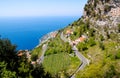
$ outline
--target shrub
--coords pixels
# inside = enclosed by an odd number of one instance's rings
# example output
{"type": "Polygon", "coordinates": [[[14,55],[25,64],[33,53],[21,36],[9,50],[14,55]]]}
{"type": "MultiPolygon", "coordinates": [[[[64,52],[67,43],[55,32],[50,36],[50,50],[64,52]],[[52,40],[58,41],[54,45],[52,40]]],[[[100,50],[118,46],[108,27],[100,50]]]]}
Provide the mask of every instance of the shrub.
{"type": "Polygon", "coordinates": [[[107,12],[111,10],[111,7],[109,5],[105,5],[105,7],[104,11],[107,12]]]}
{"type": "Polygon", "coordinates": [[[78,50],[80,51],[84,51],[88,49],[87,45],[84,43],[79,43],[78,46],[78,50]]]}
{"type": "Polygon", "coordinates": [[[104,39],[104,38],[101,34],[100,36],[100,41],[103,41],[104,39]]]}
{"type": "Polygon", "coordinates": [[[94,36],[95,31],[92,27],[89,31],[89,36],[92,37],[94,36]]]}
{"type": "Polygon", "coordinates": [[[120,49],[119,49],[116,55],[116,59],[120,59],[120,49]]]}
{"type": "Polygon", "coordinates": [[[89,46],[91,46],[91,47],[95,45],[96,45],[96,43],[94,39],[92,38],[90,38],[88,42],[89,46]]]}
{"type": "Polygon", "coordinates": [[[103,43],[101,42],[99,42],[99,46],[103,51],[105,48],[105,47],[103,43]]]}

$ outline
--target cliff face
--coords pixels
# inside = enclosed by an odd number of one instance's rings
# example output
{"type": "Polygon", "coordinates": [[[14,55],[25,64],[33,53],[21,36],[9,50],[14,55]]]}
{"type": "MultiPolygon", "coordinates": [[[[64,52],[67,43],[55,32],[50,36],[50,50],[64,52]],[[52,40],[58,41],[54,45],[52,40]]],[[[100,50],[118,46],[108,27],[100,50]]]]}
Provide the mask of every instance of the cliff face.
{"type": "Polygon", "coordinates": [[[120,22],[120,0],[88,0],[88,1],[84,8],[84,11],[83,15],[84,21],[89,20],[91,24],[96,26],[97,27],[106,27],[110,29],[110,28],[113,29],[113,28],[116,29],[111,31],[116,32],[118,31],[116,30],[118,25],[120,22]]]}

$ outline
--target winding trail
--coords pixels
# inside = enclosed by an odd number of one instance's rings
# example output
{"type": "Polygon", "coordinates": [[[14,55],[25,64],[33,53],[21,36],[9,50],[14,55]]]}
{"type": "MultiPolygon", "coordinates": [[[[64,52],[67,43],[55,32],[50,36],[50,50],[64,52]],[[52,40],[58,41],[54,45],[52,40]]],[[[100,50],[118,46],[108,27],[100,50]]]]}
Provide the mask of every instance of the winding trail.
{"type": "MultiPolygon", "coordinates": [[[[66,38],[63,33],[63,31],[60,36],[61,39],[65,42],[69,42],[69,43],[72,47],[72,49],[77,57],[79,58],[81,63],[74,73],[69,77],[71,78],[75,78],[75,74],[78,73],[78,72],[86,67],[86,65],[89,65],[89,60],[78,51],[77,47],[72,45],[72,41],[71,40],[66,38]]],[[[46,51],[48,46],[47,45],[49,44],[44,44],[42,47],[42,53],[41,57],[39,57],[37,62],[39,63],[37,64],[41,64],[42,63],[44,59],[44,55],[46,51]]]]}
{"type": "Polygon", "coordinates": [[[49,44],[44,44],[42,47],[42,53],[41,57],[39,57],[37,62],[39,63],[37,64],[41,64],[42,63],[44,59],[44,55],[47,49],[47,45],[49,44]]]}
{"type": "Polygon", "coordinates": [[[79,58],[81,63],[74,73],[69,77],[71,78],[75,78],[75,74],[79,72],[80,70],[85,69],[83,68],[87,65],[89,65],[89,60],[78,51],[77,47],[72,45],[72,41],[69,39],[65,38],[65,35],[64,37],[63,33],[62,31],[60,38],[61,36],[61,39],[65,42],[69,42],[69,43],[72,47],[72,49],[77,57],[79,58]]]}

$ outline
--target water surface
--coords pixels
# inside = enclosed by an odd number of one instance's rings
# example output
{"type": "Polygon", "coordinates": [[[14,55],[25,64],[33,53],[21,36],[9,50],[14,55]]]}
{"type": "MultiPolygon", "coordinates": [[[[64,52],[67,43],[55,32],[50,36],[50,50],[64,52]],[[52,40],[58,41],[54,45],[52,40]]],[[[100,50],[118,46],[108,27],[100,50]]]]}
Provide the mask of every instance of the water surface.
{"type": "Polygon", "coordinates": [[[30,50],[34,48],[35,46],[39,44],[39,38],[40,38],[44,35],[52,31],[58,30],[65,27],[66,26],[79,18],[80,17],[72,16],[68,17],[68,16],[66,17],[8,17],[0,18],[0,35],[2,35],[2,37],[10,39],[12,43],[17,45],[17,49],[30,49],[30,50]]]}

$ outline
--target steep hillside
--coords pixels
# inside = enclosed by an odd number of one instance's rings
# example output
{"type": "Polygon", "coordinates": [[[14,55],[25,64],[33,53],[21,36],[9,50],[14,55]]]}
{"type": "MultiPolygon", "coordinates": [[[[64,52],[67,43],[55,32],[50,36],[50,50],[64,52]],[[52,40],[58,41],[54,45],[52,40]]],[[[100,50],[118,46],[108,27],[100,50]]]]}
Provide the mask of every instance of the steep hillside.
{"type": "Polygon", "coordinates": [[[116,0],[89,0],[87,4],[85,5],[83,17],[76,21],[66,28],[65,28],[64,32],[66,32],[68,30],[72,30],[73,32],[74,33],[69,36],[72,41],[75,42],[78,49],[84,56],[90,60],[90,64],[87,67],[80,71],[76,74],[76,78],[120,78],[120,73],[119,69],[120,65],[119,61],[120,61],[120,23],[120,1],[116,0]],[[82,35],[86,36],[87,38],[85,41],[77,43],[78,39],[81,39],[82,35]]]}
{"type": "MultiPolygon", "coordinates": [[[[47,44],[47,49],[44,54],[45,58],[43,61],[43,67],[45,67],[45,71],[47,72],[49,71],[52,75],[53,77],[58,78],[66,78],[70,77],[81,78],[120,78],[120,30],[120,1],[118,0],[88,0],[88,3],[85,5],[84,12],[83,16],[76,21],[75,21],[71,24],[63,29],[58,31],[57,35],[49,39],[45,42],[42,44],[47,44]]],[[[33,55],[37,57],[39,62],[40,58],[39,60],[40,55],[42,55],[42,49],[43,45],[42,45],[40,46],[39,46],[33,50],[33,55]]]]}
{"type": "Polygon", "coordinates": [[[118,32],[118,24],[120,24],[120,1],[118,0],[88,0],[88,2],[85,6],[84,8],[84,12],[83,17],[84,21],[87,20],[89,20],[91,24],[91,26],[93,26],[97,28],[99,27],[102,28],[103,33],[105,31],[106,33],[106,28],[110,30],[108,32],[109,34],[112,33],[118,32]]]}

